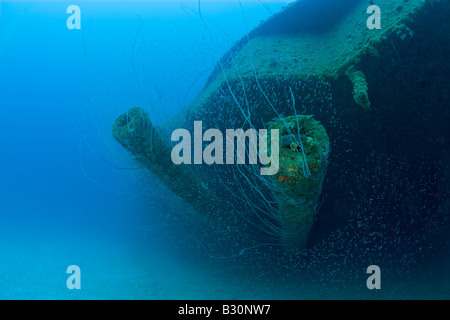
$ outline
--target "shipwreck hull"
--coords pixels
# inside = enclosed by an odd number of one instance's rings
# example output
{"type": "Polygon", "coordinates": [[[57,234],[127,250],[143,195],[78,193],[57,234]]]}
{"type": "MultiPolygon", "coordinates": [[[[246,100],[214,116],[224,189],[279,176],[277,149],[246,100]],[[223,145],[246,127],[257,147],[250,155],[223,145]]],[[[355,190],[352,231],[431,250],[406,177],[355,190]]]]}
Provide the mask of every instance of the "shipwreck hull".
{"type": "MultiPolygon", "coordinates": [[[[408,234],[412,222],[422,233],[419,241],[430,241],[436,234],[447,231],[450,164],[450,131],[448,125],[450,118],[450,58],[450,23],[446,20],[450,13],[449,1],[378,1],[382,14],[382,30],[369,30],[366,25],[368,1],[345,1],[345,10],[329,11],[338,15],[327,24],[313,23],[323,19],[319,1],[298,1],[251,32],[231,49],[218,64],[201,93],[188,107],[162,129],[165,134],[182,127],[192,132],[194,121],[203,121],[203,127],[224,130],[234,128],[267,128],[271,121],[282,116],[311,115],[325,127],[332,150],[323,186],[321,202],[309,237],[308,250],[299,255],[279,250],[276,233],[271,233],[265,226],[278,223],[266,213],[278,208],[270,188],[249,172],[249,166],[208,165],[192,165],[192,170],[208,187],[228,213],[233,216],[247,236],[237,240],[222,238],[215,243],[213,234],[208,236],[208,252],[226,252],[230,257],[246,259],[245,252],[266,252],[260,255],[252,254],[249,260],[254,263],[260,259],[298,269],[308,264],[306,257],[342,256],[347,263],[354,257],[360,257],[359,264],[366,266],[372,263],[363,253],[376,251],[380,246],[390,251],[389,257],[413,250],[410,244],[399,245],[399,239],[410,239],[415,234],[408,234]]],[[[336,1],[328,9],[342,5],[336,1]]]]}

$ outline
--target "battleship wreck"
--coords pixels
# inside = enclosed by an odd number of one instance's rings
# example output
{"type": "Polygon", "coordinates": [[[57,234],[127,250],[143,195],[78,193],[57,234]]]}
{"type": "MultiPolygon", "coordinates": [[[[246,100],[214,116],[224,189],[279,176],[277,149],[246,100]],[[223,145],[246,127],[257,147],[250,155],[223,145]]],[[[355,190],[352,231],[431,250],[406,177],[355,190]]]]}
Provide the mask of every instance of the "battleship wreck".
{"type": "MultiPolygon", "coordinates": [[[[376,1],[356,0],[301,0],[291,4],[262,23],[234,45],[217,63],[204,88],[190,104],[163,127],[154,127],[143,108],[132,108],[118,117],[113,126],[112,135],[145,168],[190,209],[176,211],[174,221],[186,224],[185,233],[176,236],[192,240],[191,246],[216,258],[256,259],[281,261],[293,268],[302,267],[301,257],[309,254],[309,266],[315,251],[326,257],[366,257],[387,249],[397,253],[415,252],[415,246],[431,240],[448,226],[450,162],[450,79],[450,42],[450,1],[380,0],[376,1]],[[193,134],[195,121],[202,121],[204,128],[229,129],[279,129],[279,160],[277,173],[269,176],[259,175],[260,165],[174,164],[170,155],[176,142],[171,141],[171,132],[182,127],[193,134]],[[367,9],[373,4],[380,8],[381,29],[369,28],[367,21],[371,14],[367,9]],[[412,223],[415,231],[409,232],[412,223]]],[[[266,142],[270,151],[270,136],[266,142]]]]}

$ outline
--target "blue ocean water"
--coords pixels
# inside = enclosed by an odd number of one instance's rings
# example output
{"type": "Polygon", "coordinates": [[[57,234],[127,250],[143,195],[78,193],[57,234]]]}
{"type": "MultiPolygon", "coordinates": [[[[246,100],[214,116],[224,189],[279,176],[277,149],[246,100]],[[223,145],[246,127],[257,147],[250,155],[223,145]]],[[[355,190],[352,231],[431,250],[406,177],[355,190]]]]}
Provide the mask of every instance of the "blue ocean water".
{"type": "Polygon", "coordinates": [[[198,268],[188,268],[171,256],[170,250],[153,239],[141,222],[148,216],[162,214],[149,207],[135,170],[118,170],[114,167],[133,167],[129,157],[111,137],[111,126],[115,117],[129,107],[140,106],[153,110],[152,121],[162,123],[176,113],[198,93],[217,60],[232,44],[257,24],[282,6],[282,2],[270,3],[264,6],[259,2],[243,2],[241,11],[238,1],[222,2],[202,1],[202,12],[216,38],[213,47],[199,18],[197,1],[140,1],[132,2],[80,1],[74,2],[81,10],[81,29],[68,29],[66,22],[70,15],[65,11],[71,3],[60,1],[2,1],[0,15],[0,93],[1,99],[0,220],[0,299],[143,298],[205,298],[210,296],[202,290],[208,281],[198,268]],[[69,290],[66,286],[66,267],[74,264],[80,266],[82,274],[82,290],[69,290]]]}
{"type": "MultiPolygon", "coordinates": [[[[112,137],[111,128],[117,116],[132,107],[140,106],[148,111],[153,124],[162,126],[190,103],[202,89],[219,61],[238,40],[290,1],[226,1],[202,0],[199,15],[199,1],[86,1],[73,2],[55,1],[0,1],[0,299],[192,299],[413,298],[448,298],[450,283],[447,276],[450,257],[445,238],[440,238],[448,226],[432,216],[442,192],[428,187],[428,179],[437,184],[439,172],[424,159],[420,169],[384,156],[353,160],[379,172],[379,176],[357,179],[350,175],[343,177],[355,183],[350,192],[373,188],[375,193],[357,203],[355,194],[350,194],[348,203],[335,201],[331,186],[325,188],[327,200],[322,211],[345,212],[354,211],[349,222],[324,225],[325,219],[318,221],[316,228],[319,232],[311,237],[314,245],[299,262],[312,276],[295,273],[296,261],[282,260],[274,267],[270,249],[263,240],[260,247],[243,248],[235,254],[246,259],[235,260],[207,250],[205,244],[185,250],[183,228],[175,224],[170,207],[181,200],[169,193],[160,181],[145,170],[112,137]],[[380,258],[382,270],[393,271],[383,275],[383,288],[380,292],[367,290],[365,268],[374,257],[380,258]],[[81,9],[81,29],[69,29],[67,7],[73,4],[81,9]],[[67,267],[78,265],[81,271],[81,289],[69,289],[67,267]],[[385,213],[391,209],[396,214],[417,210],[418,214],[399,227],[396,218],[385,213]],[[398,196],[400,205],[391,191],[408,190],[398,196]],[[422,230],[432,230],[427,234],[416,236],[422,230]],[[435,240],[429,235],[439,229],[435,240]]],[[[331,25],[335,16],[326,0],[310,10],[325,20],[305,21],[319,28],[331,25]]],[[[329,169],[335,176],[351,170],[361,173],[353,163],[335,163],[329,169]]],[[[448,140],[437,135],[433,139],[445,163],[448,140]]],[[[401,55],[403,49],[392,44],[394,60],[401,55]]],[[[345,133],[339,142],[349,147],[340,153],[351,152],[345,133]]],[[[342,1],[341,11],[358,0],[342,1]]]]}

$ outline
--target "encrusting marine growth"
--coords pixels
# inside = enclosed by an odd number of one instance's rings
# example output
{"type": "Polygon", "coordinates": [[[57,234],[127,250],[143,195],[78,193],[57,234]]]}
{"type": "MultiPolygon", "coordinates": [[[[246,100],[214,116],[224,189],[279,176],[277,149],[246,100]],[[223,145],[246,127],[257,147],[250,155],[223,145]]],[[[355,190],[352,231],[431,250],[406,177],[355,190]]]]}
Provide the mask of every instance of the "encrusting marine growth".
{"type": "Polygon", "coordinates": [[[370,103],[368,95],[368,85],[364,73],[360,71],[356,71],[351,68],[345,73],[349,78],[353,84],[354,87],[353,91],[353,95],[356,103],[361,106],[365,110],[370,110],[371,103],[370,103]]]}
{"type": "Polygon", "coordinates": [[[325,176],[330,150],[330,142],[324,127],[311,116],[301,116],[276,119],[268,125],[268,129],[279,129],[281,138],[279,170],[277,174],[270,177],[272,181],[271,188],[278,205],[278,212],[277,219],[280,225],[280,238],[282,246],[286,249],[297,249],[306,247],[309,232],[313,224],[314,218],[319,206],[319,200],[322,190],[322,184],[325,176]]]}
{"type": "MultiPolygon", "coordinates": [[[[317,210],[330,149],[329,140],[324,127],[311,116],[293,116],[285,118],[274,119],[268,126],[269,130],[278,129],[281,137],[281,144],[279,152],[279,169],[276,175],[268,176],[268,186],[278,204],[278,211],[273,218],[279,222],[278,232],[282,246],[286,249],[297,249],[305,247],[314,216],[317,210]]],[[[212,227],[234,230],[240,233],[238,238],[246,238],[245,232],[236,222],[223,207],[215,194],[206,188],[198,176],[185,164],[175,165],[171,159],[171,146],[151,123],[146,112],[141,108],[133,108],[118,117],[113,126],[112,135],[118,142],[135,156],[137,161],[163,181],[170,190],[187,202],[202,216],[208,219],[212,227]]],[[[267,141],[270,148],[272,135],[267,141]]]]}
{"type": "Polygon", "coordinates": [[[206,218],[212,227],[219,226],[221,222],[226,223],[227,219],[226,214],[223,213],[223,208],[213,193],[207,189],[199,177],[193,172],[189,166],[184,164],[176,165],[171,161],[171,146],[167,140],[159,133],[158,129],[153,126],[146,111],[139,107],[135,107],[122,114],[116,119],[112,129],[112,135],[121,145],[133,154],[138,162],[154,174],[174,193],[188,203],[198,212],[206,218]]]}

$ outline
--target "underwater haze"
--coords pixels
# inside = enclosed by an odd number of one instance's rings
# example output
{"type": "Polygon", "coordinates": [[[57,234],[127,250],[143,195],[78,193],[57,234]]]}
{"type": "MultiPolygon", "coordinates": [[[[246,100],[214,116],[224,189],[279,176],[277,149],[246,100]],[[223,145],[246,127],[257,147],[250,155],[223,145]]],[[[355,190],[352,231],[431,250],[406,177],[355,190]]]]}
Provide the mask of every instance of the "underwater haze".
{"type": "Polygon", "coordinates": [[[203,13],[211,22],[211,32],[217,36],[214,49],[199,18],[197,1],[77,1],[82,13],[81,30],[68,30],[66,22],[70,15],[66,11],[70,3],[62,1],[1,1],[0,22],[0,89],[3,133],[1,137],[0,232],[1,241],[0,276],[0,299],[179,299],[212,297],[240,296],[239,291],[223,295],[225,282],[209,284],[208,276],[216,271],[186,265],[152,230],[164,227],[153,225],[151,217],[163,214],[164,207],[149,203],[148,192],[139,183],[140,175],[137,170],[120,170],[113,166],[135,167],[111,136],[111,126],[115,118],[125,108],[136,106],[152,108],[155,122],[168,120],[199,91],[220,55],[245,33],[282,6],[283,2],[268,3],[266,7],[255,1],[243,2],[242,7],[247,17],[245,22],[238,2],[202,1],[203,13]],[[66,286],[66,268],[71,265],[79,265],[83,277],[82,290],[69,290],[66,286]],[[204,292],[205,287],[211,287],[210,292],[204,292]]]}
{"type": "MultiPolygon", "coordinates": [[[[358,5],[365,7],[378,1],[349,0],[337,2],[333,0],[299,0],[288,12],[305,11],[310,19],[287,16],[259,25],[293,1],[273,0],[81,1],[0,1],[0,299],[450,299],[449,193],[450,179],[449,111],[445,108],[450,97],[449,39],[440,41],[439,35],[447,31],[450,23],[441,16],[434,16],[434,5],[449,8],[447,1],[430,1],[430,8],[417,5],[426,1],[396,1],[394,12],[404,12],[413,3],[427,20],[428,31],[419,32],[420,18],[408,25],[413,35],[402,28],[372,45],[379,54],[358,60],[356,73],[353,69],[317,80],[297,80],[291,71],[314,74],[333,58],[315,59],[309,50],[303,60],[292,57],[293,53],[317,42],[331,55],[346,51],[328,40],[326,33],[336,29],[344,15],[358,5]],[[250,123],[267,127],[274,115],[268,104],[258,110],[250,101],[272,100],[277,118],[311,114],[326,128],[330,141],[330,159],[317,184],[314,225],[310,231],[307,246],[291,252],[280,244],[277,217],[264,215],[264,211],[276,210],[277,199],[260,179],[229,166],[193,166],[192,170],[218,203],[223,201],[226,212],[237,212],[250,228],[242,244],[229,234],[197,233],[209,223],[197,222],[198,204],[173,186],[171,172],[155,172],[114,135],[113,123],[130,108],[141,107],[169,145],[172,131],[203,119],[205,128],[248,128],[250,123]],[[369,289],[367,269],[372,264],[381,269],[381,289],[369,289]],[[70,288],[68,266],[79,266],[81,288],[70,288]],[[423,60],[432,47],[411,50],[418,43],[441,43],[431,61],[423,60]],[[298,33],[306,38],[304,46],[291,46],[288,41],[298,33]],[[71,18],[73,4],[80,10],[78,29],[71,18]],[[211,93],[218,100],[199,99],[211,93]],[[423,66],[419,71],[410,69],[414,65],[423,66]],[[266,58],[269,46],[274,55],[266,58]],[[226,109],[235,104],[243,109],[226,109]],[[368,89],[370,101],[364,100],[368,89]]],[[[367,12],[361,12],[361,26],[353,24],[353,30],[366,30],[367,12]]],[[[277,172],[274,183],[290,184],[292,179],[277,172]]],[[[305,163],[302,173],[315,170],[318,165],[305,163]]],[[[289,142],[280,148],[301,150],[289,142]]],[[[305,145],[309,138],[297,133],[305,145]]]]}

